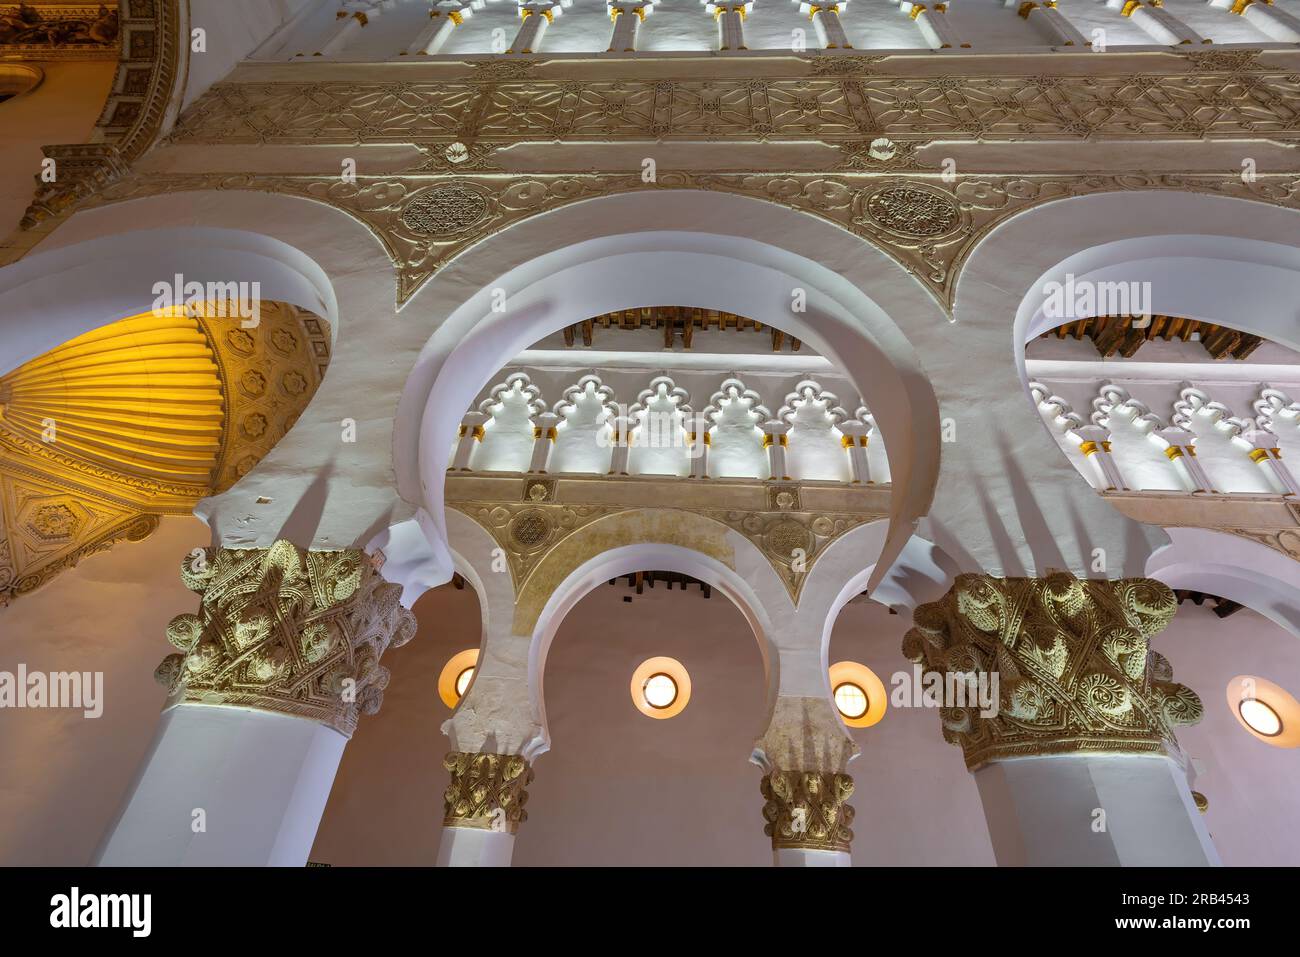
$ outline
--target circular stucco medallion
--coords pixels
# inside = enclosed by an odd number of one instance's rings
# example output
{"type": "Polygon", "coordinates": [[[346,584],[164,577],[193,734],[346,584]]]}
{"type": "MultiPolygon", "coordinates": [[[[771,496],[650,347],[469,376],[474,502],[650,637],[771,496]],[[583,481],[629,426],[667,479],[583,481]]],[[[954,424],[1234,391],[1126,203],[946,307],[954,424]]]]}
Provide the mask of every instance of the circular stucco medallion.
{"type": "Polygon", "coordinates": [[[401,216],[401,223],[413,232],[421,235],[435,237],[452,236],[472,228],[482,221],[487,215],[487,201],[481,193],[462,185],[452,184],[426,190],[416,195],[407,205],[401,216]]]}
{"type": "Polygon", "coordinates": [[[915,185],[893,185],[880,188],[865,198],[864,209],[870,219],[882,227],[900,235],[916,238],[934,238],[945,234],[960,226],[960,215],[956,203],[944,193],[915,185]]]}
{"type": "Polygon", "coordinates": [[[550,523],[544,513],[539,510],[526,510],[517,514],[510,524],[509,529],[510,537],[515,544],[524,548],[533,548],[543,543],[550,534],[550,523]]]}

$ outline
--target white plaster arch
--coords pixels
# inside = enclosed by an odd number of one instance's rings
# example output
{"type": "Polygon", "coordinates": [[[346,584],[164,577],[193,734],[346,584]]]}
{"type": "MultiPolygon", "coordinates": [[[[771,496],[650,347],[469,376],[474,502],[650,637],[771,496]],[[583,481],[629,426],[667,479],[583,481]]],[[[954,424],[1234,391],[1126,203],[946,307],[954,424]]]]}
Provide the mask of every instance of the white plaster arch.
{"type": "Polygon", "coordinates": [[[1231,534],[1201,528],[1173,527],[1166,529],[1172,542],[1151,556],[1145,573],[1175,589],[1200,591],[1235,601],[1263,615],[1300,639],[1300,563],[1263,544],[1231,534]]]}
{"type": "Polygon", "coordinates": [[[1044,448],[1038,439],[1047,431],[1030,398],[1024,360],[1024,343],[1060,322],[1044,317],[1045,283],[1074,280],[1150,282],[1151,311],[1226,324],[1296,348],[1300,343],[1300,250],[1292,244],[1300,231],[1300,212],[1257,202],[1174,190],[1135,190],[1066,198],[1031,208],[1000,224],[972,250],[957,281],[954,318],[968,350],[921,350],[946,415],[948,395],[980,394],[982,399],[976,441],[1001,445],[1007,476],[987,475],[984,460],[971,455],[965,439],[947,446],[935,503],[958,494],[951,482],[977,482],[984,510],[928,523],[928,536],[965,566],[969,542],[992,538],[995,551],[1009,560],[991,561],[989,570],[1006,575],[1042,574],[1051,566],[1093,576],[1088,558],[1096,546],[1106,550],[1108,578],[1143,574],[1149,554],[1167,540],[1161,530],[1126,519],[1092,491],[1063,454],[1028,462],[1044,448]],[[988,377],[984,363],[972,361],[990,335],[1013,359],[1020,383],[1019,394],[979,391],[975,379],[988,377]],[[1252,292],[1251,310],[1242,311],[1239,297],[1245,288],[1252,292]]]}
{"type": "Polygon", "coordinates": [[[493,374],[534,341],[581,317],[663,302],[668,286],[673,304],[732,311],[789,331],[835,361],[870,400],[885,440],[895,484],[891,546],[901,547],[928,506],[938,463],[938,433],[932,389],[899,323],[947,325],[939,305],[886,253],[822,220],[764,201],[727,194],[655,189],[583,201],[531,218],[479,243],[429,282],[408,304],[406,312],[423,314],[459,302],[432,336],[403,392],[394,444],[394,462],[402,497],[423,503],[431,516],[441,513],[443,461],[463,411],[493,374]],[[794,289],[807,291],[808,312],[798,315],[790,309],[794,289]],[[492,311],[493,290],[505,290],[509,306],[503,314],[492,311]]]}

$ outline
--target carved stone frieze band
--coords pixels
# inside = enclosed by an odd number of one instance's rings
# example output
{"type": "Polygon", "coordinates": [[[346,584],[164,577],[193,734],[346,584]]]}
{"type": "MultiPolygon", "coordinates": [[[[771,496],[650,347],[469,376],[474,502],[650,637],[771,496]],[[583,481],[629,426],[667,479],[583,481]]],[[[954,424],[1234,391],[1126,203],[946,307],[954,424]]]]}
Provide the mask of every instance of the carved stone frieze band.
{"type": "Polygon", "coordinates": [[[269,548],[196,550],[182,562],[182,581],[202,597],[199,613],[178,615],[167,627],[167,638],[181,653],[169,655],[158,667],[156,677],[169,691],[169,705],[184,702],[241,706],[312,718],[350,737],[360,715],[377,713],[390,673],[379,662],[387,647],[403,645],[416,634],[415,616],[400,604],[401,586],[385,582],[361,550],[305,551],[282,539],[269,548]]]}
{"type": "Polygon", "coordinates": [[[741,481],[676,479],[667,480],[571,476],[561,480],[576,501],[557,501],[556,480],[447,476],[447,504],[478,522],[500,544],[518,592],[522,593],[534,569],[571,534],[598,519],[646,508],[668,508],[714,520],[744,535],[765,555],[796,602],[810,569],[832,541],[857,525],[887,517],[888,486],[866,489],[840,487],[811,490],[796,483],[766,483],[741,481]],[[585,505],[577,502],[593,498],[608,502],[611,496],[621,496],[617,504],[585,505]],[[815,504],[807,500],[811,496],[822,496],[815,504]],[[514,490],[513,501],[505,495],[514,490]]]}
{"type": "Polygon", "coordinates": [[[444,767],[452,776],[444,797],[444,827],[469,828],[500,831],[515,834],[521,824],[527,820],[525,805],[528,797],[526,789],[535,776],[528,761],[523,756],[452,751],[444,759],[444,767]]]}
{"type": "Polygon", "coordinates": [[[1173,681],[1169,661],[1149,648],[1150,639],[1171,621],[1178,603],[1167,585],[1147,578],[1092,582],[1060,572],[1041,579],[960,575],[943,599],[918,607],[902,648],[905,656],[953,686],[997,673],[999,696],[995,714],[982,713],[973,693],[943,702],[941,714],[945,739],[961,746],[970,769],[1008,757],[1078,752],[1179,754],[1173,728],[1198,722],[1203,710],[1196,693],[1173,681]]]}
{"type": "Polygon", "coordinates": [[[853,777],[842,773],[795,770],[773,771],[762,778],[760,788],[764,800],[763,815],[765,820],[764,833],[771,838],[773,849],[804,849],[849,852],[854,834],[850,827],[855,813],[848,801],[854,790],[853,777]]]}

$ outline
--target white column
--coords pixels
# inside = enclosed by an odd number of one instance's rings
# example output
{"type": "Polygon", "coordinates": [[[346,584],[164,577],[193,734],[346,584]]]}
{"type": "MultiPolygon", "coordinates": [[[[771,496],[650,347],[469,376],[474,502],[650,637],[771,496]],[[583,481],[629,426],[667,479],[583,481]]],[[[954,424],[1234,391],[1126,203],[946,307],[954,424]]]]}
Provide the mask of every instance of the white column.
{"type": "Polygon", "coordinates": [[[1300,42],[1300,19],[1275,7],[1274,0],[1210,0],[1210,5],[1240,16],[1271,38],[1283,42],[1300,42]]]}
{"type": "Polygon", "coordinates": [[[1184,770],[1172,759],[1163,755],[1073,754],[1004,759],[991,762],[974,772],[998,866],[1219,866],[1219,858],[1193,799],[1184,770]]]}
{"type": "Polygon", "coordinates": [[[778,848],[773,850],[774,866],[779,867],[852,867],[851,852],[806,848],[778,848]]]}
{"type": "Polygon", "coordinates": [[[507,867],[511,866],[516,835],[507,831],[497,831],[464,827],[444,826],[442,830],[437,860],[437,867],[507,867]]]}
{"type": "Polygon", "coordinates": [[[459,433],[457,448],[449,471],[471,471],[470,462],[475,445],[484,438],[484,425],[489,418],[486,413],[478,412],[469,412],[463,417],[459,433]]]}
{"type": "Polygon", "coordinates": [[[628,476],[628,469],[631,439],[630,432],[630,420],[625,413],[610,417],[611,430],[610,441],[612,445],[611,463],[608,475],[628,476]]]}
{"type": "Polygon", "coordinates": [[[607,0],[607,7],[612,23],[611,38],[607,52],[635,52],[639,25],[654,9],[654,0],[642,0],[642,2],[618,2],[618,0],[607,0]]]}
{"type": "Polygon", "coordinates": [[[798,3],[800,13],[807,14],[812,21],[822,49],[851,49],[852,45],[848,40],[839,17],[840,9],[848,4],[849,0],[839,0],[835,2],[809,3],[804,0],[794,0],[798,3]]]}
{"type": "Polygon", "coordinates": [[[1158,42],[1168,45],[1209,44],[1210,40],[1202,37],[1164,9],[1163,0],[1107,0],[1107,6],[1112,9],[1118,9],[1122,16],[1130,18],[1133,23],[1158,42]]]}
{"type": "Polygon", "coordinates": [[[1106,429],[1096,425],[1087,425],[1074,430],[1069,434],[1080,442],[1080,451],[1096,468],[1103,490],[1128,490],[1111,450],[1111,435],[1106,429]]]}
{"type": "Polygon", "coordinates": [[[851,483],[856,484],[870,483],[870,470],[866,452],[869,440],[868,435],[871,427],[866,423],[853,419],[847,419],[837,426],[842,435],[842,444],[846,451],[850,467],[851,483]]]}
{"type": "Polygon", "coordinates": [[[540,51],[542,38],[548,25],[562,13],[563,8],[570,6],[573,0],[557,0],[553,2],[542,1],[537,3],[521,3],[519,8],[522,21],[520,28],[510,48],[506,53],[529,54],[540,51]]]}
{"type": "Polygon", "coordinates": [[[942,2],[929,4],[914,3],[909,0],[901,0],[899,8],[916,23],[922,35],[933,49],[946,49],[955,47],[970,48],[971,43],[962,43],[946,17],[947,3],[942,2]]]}
{"type": "Polygon", "coordinates": [[[690,478],[708,478],[708,457],[711,444],[711,437],[708,420],[701,417],[692,423],[693,431],[688,432],[688,441],[690,446],[691,462],[690,478]]]}
{"type": "Polygon", "coordinates": [[[534,436],[534,444],[529,471],[535,473],[546,473],[548,468],[550,453],[558,437],[557,426],[561,418],[558,414],[544,412],[535,417],[534,436]]]}
{"type": "Polygon", "coordinates": [[[1156,430],[1150,434],[1164,447],[1165,455],[1170,459],[1179,475],[1183,478],[1188,490],[1194,492],[1213,492],[1214,490],[1204,470],[1197,459],[1194,444],[1194,436],[1187,430],[1177,427],[1156,430]]]}
{"type": "Polygon", "coordinates": [[[368,0],[368,2],[350,4],[344,9],[338,11],[336,15],[336,25],[330,36],[315,55],[331,55],[338,52],[348,45],[356,34],[373,20],[379,17],[391,4],[391,0],[368,0]]]}
{"type": "Polygon", "coordinates": [[[1009,7],[1018,4],[1018,15],[1025,19],[1047,38],[1053,46],[1090,46],[1091,42],[1079,31],[1057,7],[1057,0],[1042,0],[1038,2],[1031,0],[1006,0],[1005,5],[1009,7]]]}
{"type": "Polygon", "coordinates": [[[753,6],[752,0],[742,3],[715,3],[710,0],[703,0],[707,12],[713,15],[719,26],[719,51],[748,50],[744,42],[743,23],[753,6]]]}
{"type": "Polygon", "coordinates": [[[473,2],[451,4],[444,6],[434,7],[430,12],[430,23],[417,37],[404,53],[411,55],[432,55],[438,53],[456,28],[472,16],[475,9],[482,9],[485,0],[473,0],[473,2]]]}
{"type": "Polygon", "coordinates": [[[786,450],[788,443],[788,436],[791,426],[779,420],[770,420],[761,426],[764,433],[763,445],[768,455],[770,480],[789,480],[790,476],[786,472],[786,450]]]}
{"type": "Polygon", "coordinates": [[[312,720],[266,711],[185,703],[164,711],[157,734],[125,805],[97,853],[94,864],[108,866],[303,866],[307,860],[347,739],[342,733],[312,720]]]}
{"type": "Polygon", "coordinates": [[[1276,445],[1277,437],[1271,433],[1260,431],[1254,431],[1242,436],[1252,446],[1247,455],[1266,473],[1269,484],[1284,495],[1300,496],[1300,486],[1295,477],[1281,459],[1281,449],[1276,445]]]}

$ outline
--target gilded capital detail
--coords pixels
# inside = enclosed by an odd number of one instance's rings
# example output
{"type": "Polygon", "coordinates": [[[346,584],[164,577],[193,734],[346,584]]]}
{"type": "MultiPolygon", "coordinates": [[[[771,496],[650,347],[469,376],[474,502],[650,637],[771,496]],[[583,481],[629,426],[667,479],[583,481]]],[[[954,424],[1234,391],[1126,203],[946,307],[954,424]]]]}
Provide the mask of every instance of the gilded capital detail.
{"type": "Polygon", "coordinates": [[[444,758],[444,768],[451,773],[451,781],[444,794],[444,827],[454,827],[501,831],[513,834],[528,817],[524,806],[527,800],[527,786],[532,782],[534,775],[529,762],[520,755],[451,751],[444,758]]]}
{"type": "Polygon", "coordinates": [[[841,773],[792,770],[788,771],[773,771],[762,778],[760,788],[765,801],[763,815],[765,822],[764,833],[772,839],[773,849],[807,849],[849,852],[854,833],[850,828],[855,811],[848,801],[854,790],[853,777],[841,773]]]}
{"type": "Polygon", "coordinates": [[[281,539],[268,548],[196,550],[182,562],[182,580],[202,598],[199,613],[177,615],[166,628],[169,641],[181,652],[167,656],[156,671],[156,679],[169,690],[169,705],[185,702],[249,707],[314,719],[350,737],[361,713],[374,714],[379,710],[390,673],[378,662],[388,646],[402,646],[416,634],[415,616],[400,604],[401,587],[384,581],[361,550],[307,551],[281,539]]]}
{"type": "Polygon", "coordinates": [[[960,575],[942,600],[919,606],[903,644],[904,656],[944,679],[997,674],[999,695],[996,714],[982,715],[978,703],[941,709],[944,739],[961,746],[970,770],[1004,757],[1082,752],[1179,754],[1173,728],[1199,722],[1203,705],[1194,691],[1173,681],[1170,662],[1149,648],[1150,639],[1170,623],[1178,604],[1169,587],[1153,579],[1081,580],[1063,572],[1038,579],[960,575]]]}

